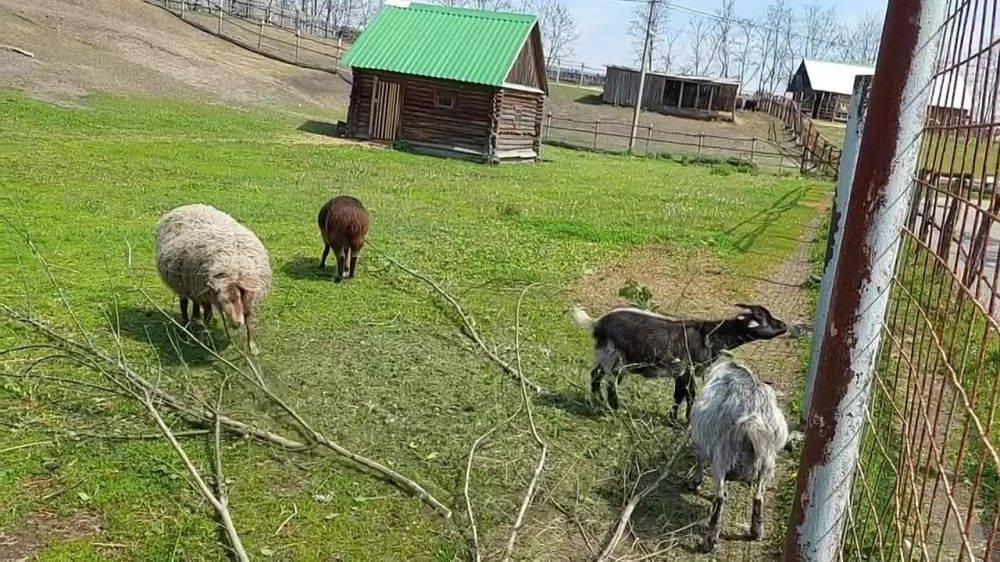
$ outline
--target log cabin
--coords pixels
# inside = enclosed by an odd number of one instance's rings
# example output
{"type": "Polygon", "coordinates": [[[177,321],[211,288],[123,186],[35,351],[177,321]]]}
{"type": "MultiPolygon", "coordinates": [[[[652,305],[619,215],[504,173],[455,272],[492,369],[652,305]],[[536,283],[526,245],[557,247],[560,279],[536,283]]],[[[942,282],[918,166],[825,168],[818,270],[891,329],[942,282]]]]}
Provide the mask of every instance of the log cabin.
{"type": "Polygon", "coordinates": [[[412,151],[492,163],[536,160],[540,155],[544,100],[548,91],[539,26],[536,15],[495,12],[395,1],[384,5],[342,61],[352,69],[352,87],[345,133],[353,138],[393,141],[412,151]]]}

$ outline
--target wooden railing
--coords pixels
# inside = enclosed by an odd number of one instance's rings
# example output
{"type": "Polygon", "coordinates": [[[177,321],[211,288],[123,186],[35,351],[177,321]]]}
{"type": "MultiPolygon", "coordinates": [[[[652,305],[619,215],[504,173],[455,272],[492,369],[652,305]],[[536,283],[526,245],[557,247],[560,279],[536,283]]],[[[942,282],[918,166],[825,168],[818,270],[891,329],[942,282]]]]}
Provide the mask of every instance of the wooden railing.
{"type": "Polygon", "coordinates": [[[800,158],[800,169],[804,172],[816,172],[833,177],[837,175],[840,163],[841,149],[829,141],[817,128],[811,119],[803,114],[798,103],[785,97],[777,96],[768,96],[757,99],[757,109],[770,114],[778,119],[792,136],[795,143],[802,147],[800,158]]]}
{"type": "MultiPolygon", "coordinates": [[[[769,168],[799,168],[801,154],[769,140],[757,137],[739,137],[687,132],[657,128],[650,124],[640,125],[633,145],[633,153],[641,155],[666,154],[690,157],[696,159],[735,160],[769,168]]],[[[627,151],[632,124],[624,121],[594,120],[582,120],[548,113],[545,117],[542,133],[545,142],[595,150],[627,151]]]]}

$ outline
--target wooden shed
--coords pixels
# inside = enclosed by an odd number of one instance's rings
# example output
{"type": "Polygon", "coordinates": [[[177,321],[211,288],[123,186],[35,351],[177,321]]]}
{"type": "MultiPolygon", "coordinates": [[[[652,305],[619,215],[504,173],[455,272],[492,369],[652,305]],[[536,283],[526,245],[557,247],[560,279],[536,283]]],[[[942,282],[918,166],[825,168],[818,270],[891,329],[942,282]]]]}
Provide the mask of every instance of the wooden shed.
{"type": "MultiPolygon", "coordinates": [[[[696,76],[687,76],[653,72],[647,72],[643,90],[642,108],[647,110],[687,117],[717,119],[733,121],[735,117],[736,103],[740,82],[696,76]]],[[[619,66],[608,66],[602,99],[606,103],[624,106],[634,107],[638,94],[640,70],[619,66]]]]}
{"type": "Polygon", "coordinates": [[[804,59],[790,80],[787,90],[799,105],[802,112],[813,118],[837,121],[846,121],[848,114],[855,76],[860,75],[873,75],[874,69],[870,67],[804,59]]]}
{"type": "Polygon", "coordinates": [[[344,58],[344,63],[352,68],[353,80],[347,124],[349,137],[398,141],[415,151],[492,162],[533,160],[539,157],[545,95],[548,91],[539,26],[535,15],[493,12],[422,4],[386,3],[344,58]]]}

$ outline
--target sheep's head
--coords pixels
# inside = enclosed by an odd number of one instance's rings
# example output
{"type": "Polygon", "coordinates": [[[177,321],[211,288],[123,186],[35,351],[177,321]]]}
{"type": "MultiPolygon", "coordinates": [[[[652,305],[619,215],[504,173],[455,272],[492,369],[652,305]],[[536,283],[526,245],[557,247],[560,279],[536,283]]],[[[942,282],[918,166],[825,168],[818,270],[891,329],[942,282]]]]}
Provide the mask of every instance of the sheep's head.
{"type": "Polygon", "coordinates": [[[782,321],[774,317],[765,307],[758,305],[736,304],[735,306],[743,311],[736,318],[744,323],[748,333],[756,339],[772,339],[787,333],[787,325],[782,321]]]}
{"type": "Polygon", "coordinates": [[[243,287],[238,281],[232,280],[230,276],[224,273],[214,275],[211,288],[213,304],[232,328],[240,328],[246,323],[250,310],[250,292],[243,287]]]}

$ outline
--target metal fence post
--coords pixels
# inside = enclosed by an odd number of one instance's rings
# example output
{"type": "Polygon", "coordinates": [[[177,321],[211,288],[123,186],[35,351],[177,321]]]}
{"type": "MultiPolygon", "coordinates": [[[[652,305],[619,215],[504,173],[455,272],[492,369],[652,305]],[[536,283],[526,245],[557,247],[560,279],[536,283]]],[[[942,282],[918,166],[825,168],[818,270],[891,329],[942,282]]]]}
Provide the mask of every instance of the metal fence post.
{"type": "Polygon", "coordinates": [[[222,0],[218,0],[218,11],[217,30],[217,34],[221,36],[222,35],[223,21],[223,11],[222,0]]]}
{"type": "Polygon", "coordinates": [[[858,76],[855,80],[840,162],[835,194],[831,210],[823,275],[820,287],[810,358],[806,379],[802,408],[803,416],[808,416],[813,387],[819,362],[822,341],[825,335],[834,276],[836,271],[847,209],[854,177],[867,108],[871,76],[858,76]]]}
{"type": "Polygon", "coordinates": [[[600,119],[601,118],[597,117],[595,122],[595,126],[593,142],[593,148],[596,149],[598,148],[598,139],[600,132],[600,119]]]}
{"type": "Polygon", "coordinates": [[[579,83],[579,87],[583,87],[585,64],[581,62],[580,68],[579,83]]]}
{"type": "Polygon", "coordinates": [[[551,133],[552,114],[551,112],[546,115],[546,130],[544,136],[545,140],[549,140],[551,133]]]}
{"type": "Polygon", "coordinates": [[[557,58],[556,63],[556,71],[555,82],[559,84],[560,78],[561,68],[561,64],[559,60],[557,58]]]}
{"type": "Polygon", "coordinates": [[[838,561],[845,521],[849,509],[874,365],[882,334],[882,324],[890,293],[903,223],[909,210],[913,173],[919,153],[919,141],[931,86],[942,22],[948,0],[889,0],[871,97],[844,228],[829,310],[829,326],[822,345],[797,478],[796,490],[783,551],[783,560],[838,561]]]}

